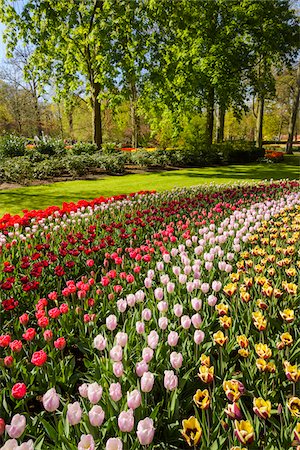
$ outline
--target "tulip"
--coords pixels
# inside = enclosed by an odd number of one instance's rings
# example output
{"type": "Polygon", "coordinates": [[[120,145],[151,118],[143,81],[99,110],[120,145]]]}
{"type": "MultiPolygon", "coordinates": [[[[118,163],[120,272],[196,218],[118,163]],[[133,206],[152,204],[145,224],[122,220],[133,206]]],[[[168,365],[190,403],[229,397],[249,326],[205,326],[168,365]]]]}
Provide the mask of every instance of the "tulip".
{"type": "Polygon", "coordinates": [[[146,308],[142,311],[142,319],[146,321],[149,321],[151,319],[152,315],[152,313],[150,309],[146,308]]]}
{"type": "Polygon", "coordinates": [[[175,313],[176,317],[180,318],[181,317],[183,312],[183,308],[182,305],[178,304],[176,304],[173,309],[174,311],[174,315],[175,313]]]}
{"type": "Polygon", "coordinates": [[[154,383],[154,375],[150,372],[146,372],[142,375],[141,382],[141,390],[146,393],[151,391],[153,387],[154,383]]]}
{"type": "Polygon", "coordinates": [[[202,319],[199,313],[197,313],[193,315],[191,319],[193,326],[197,329],[201,326],[202,322],[202,319]]]}
{"type": "Polygon", "coordinates": [[[213,381],[214,377],[214,366],[208,367],[204,365],[201,365],[199,369],[199,371],[198,375],[201,380],[202,381],[207,384],[211,383],[213,381]]]}
{"type": "Polygon", "coordinates": [[[300,423],[297,423],[296,426],[293,431],[294,435],[294,439],[298,442],[296,443],[300,443],[300,423]]]}
{"type": "Polygon", "coordinates": [[[114,331],[117,326],[117,319],[115,315],[109,315],[106,319],[106,326],[108,330],[113,331],[114,331]]]}
{"type": "Polygon", "coordinates": [[[1,448],[1,450],[17,450],[19,447],[16,439],[8,439],[5,444],[1,448]]]}
{"type": "Polygon", "coordinates": [[[80,394],[83,398],[87,398],[88,388],[88,384],[84,383],[85,384],[80,385],[78,389],[80,394]]]}
{"type": "Polygon", "coordinates": [[[210,405],[210,398],[208,390],[206,389],[202,391],[199,389],[198,389],[193,397],[193,399],[195,403],[197,406],[198,407],[203,410],[208,409],[210,405]]]}
{"type": "Polygon", "coordinates": [[[231,403],[233,404],[228,404],[227,409],[225,409],[225,412],[228,417],[233,420],[241,420],[242,418],[242,413],[237,403],[235,402],[231,403]]]}
{"type": "Polygon", "coordinates": [[[172,346],[173,347],[177,345],[179,337],[178,333],[174,331],[171,331],[168,336],[168,342],[169,346],[172,346]]]}
{"type": "Polygon", "coordinates": [[[137,408],[141,405],[141,400],[142,400],[140,392],[136,389],[131,392],[127,392],[127,404],[129,409],[133,409],[134,410],[137,408]]]}
{"type": "Polygon", "coordinates": [[[113,372],[116,377],[119,378],[122,376],[123,376],[124,370],[123,371],[123,366],[122,362],[115,362],[113,365],[113,372]]]}
{"type": "Polygon", "coordinates": [[[202,435],[202,430],[198,421],[194,416],[192,416],[188,419],[182,421],[182,425],[183,429],[181,431],[182,436],[184,437],[188,444],[188,445],[192,447],[192,446],[196,447],[200,440],[202,435]]]}
{"type": "Polygon", "coordinates": [[[139,362],[138,362],[135,367],[137,376],[140,377],[142,377],[143,374],[148,371],[148,364],[143,360],[139,362]]]}
{"type": "Polygon", "coordinates": [[[178,378],[175,374],[173,370],[165,370],[164,373],[164,386],[166,390],[171,391],[175,390],[177,388],[178,382],[178,378]]]}
{"type": "Polygon", "coordinates": [[[101,406],[97,405],[94,405],[91,409],[88,414],[89,418],[89,420],[92,426],[99,427],[101,426],[104,420],[105,416],[105,414],[101,406]]]}
{"type": "Polygon", "coordinates": [[[118,423],[119,429],[123,432],[131,432],[133,429],[134,425],[134,421],[133,410],[131,409],[128,411],[122,411],[119,416],[118,419],[118,423]]]}
{"type": "Polygon", "coordinates": [[[93,383],[88,385],[87,394],[87,396],[89,400],[92,404],[95,404],[99,402],[102,396],[102,392],[103,392],[102,386],[95,382],[93,383]]]}
{"type": "Polygon", "coordinates": [[[211,294],[208,298],[207,301],[208,305],[212,307],[216,305],[217,301],[217,297],[211,294]]]}
{"type": "Polygon", "coordinates": [[[118,346],[119,344],[121,347],[125,347],[127,343],[128,339],[128,337],[127,333],[123,332],[118,332],[116,336],[116,341],[118,346]]]}
{"type": "Polygon", "coordinates": [[[190,328],[191,324],[191,320],[189,316],[185,315],[181,317],[181,325],[185,330],[186,328],[186,330],[190,328]]]}
{"type": "Polygon", "coordinates": [[[143,334],[145,331],[145,326],[143,322],[139,321],[137,322],[136,323],[136,330],[138,334],[143,334]]]}
{"type": "Polygon", "coordinates": [[[46,411],[51,412],[53,412],[57,410],[59,406],[60,401],[59,396],[56,392],[55,388],[51,388],[43,395],[42,402],[44,407],[46,411]]]}
{"type": "Polygon", "coordinates": [[[121,361],[123,357],[123,353],[122,348],[120,345],[115,345],[110,351],[110,358],[115,362],[119,362],[121,361]]]}
{"type": "Polygon", "coordinates": [[[137,436],[141,445],[146,446],[144,445],[149,445],[152,443],[154,436],[155,432],[155,429],[153,425],[153,420],[147,417],[143,420],[139,421],[137,428],[137,436]]]}
{"type": "Polygon", "coordinates": [[[197,298],[193,298],[191,301],[192,306],[195,311],[199,311],[201,309],[202,305],[202,300],[197,298]]]}
{"type": "Polygon", "coordinates": [[[235,435],[242,444],[250,445],[254,440],[254,430],[252,425],[250,421],[245,421],[243,420],[239,421],[235,420],[235,435]]]}
{"type": "Polygon", "coordinates": [[[5,422],[3,418],[0,418],[0,436],[2,436],[4,434],[5,430],[5,422]]]}
{"type": "Polygon", "coordinates": [[[194,334],[194,341],[196,345],[198,345],[203,342],[203,341],[205,337],[205,333],[201,330],[196,330],[194,334]]]}
{"type": "Polygon", "coordinates": [[[142,353],[142,357],[145,362],[148,363],[152,360],[154,353],[153,349],[149,347],[147,347],[143,349],[142,353]]]}
{"type": "Polygon", "coordinates": [[[260,397],[258,398],[254,398],[253,401],[253,410],[256,415],[262,419],[265,420],[271,416],[271,402],[268,400],[264,400],[264,399],[260,397]]]}
{"type": "Polygon", "coordinates": [[[102,351],[105,349],[106,345],[106,339],[100,334],[95,337],[93,342],[94,346],[97,350],[102,351]]]}
{"type": "Polygon", "coordinates": [[[123,450],[123,446],[122,441],[118,438],[110,438],[106,443],[106,445],[105,450],[123,450]]]}
{"type": "Polygon", "coordinates": [[[147,342],[149,347],[153,349],[155,349],[157,347],[159,339],[159,337],[158,333],[154,330],[152,330],[149,334],[147,338],[147,342]]]}
{"type": "Polygon", "coordinates": [[[297,397],[291,397],[288,402],[288,408],[290,411],[292,416],[295,417],[300,418],[300,399],[297,397]]]}
{"type": "Polygon", "coordinates": [[[158,310],[162,313],[165,312],[167,312],[168,308],[168,303],[165,301],[160,301],[157,305],[158,310]]]}
{"type": "Polygon", "coordinates": [[[120,383],[112,383],[110,386],[109,390],[109,394],[112,400],[116,402],[120,400],[122,398],[122,394],[121,385],[120,383]]]}
{"type": "Polygon", "coordinates": [[[16,383],[12,388],[11,393],[12,397],[19,400],[20,399],[21,399],[26,395],[27,389],[25,384],[23,383],[16,383]]]}
{"type": "Polygon", "coordinates": [[[26,427],[26,419],[24,415],[17,414],[12,417],[11,424],[5,426],[6,431],[11,438],[18,439],[23,433],[26,427]]]}
{"type": "Polygon", "coordinates": [[[181,353],[173,352],[170,355],[170,360],[171,364],[174,369],[180,369],[182,366],[183,358],[181,353]]]}
{"type": "Polygon", "coordinates": [[[95,443],[92,435],[90,434],[86,435],[81,435],[81,439],[79,443],[78,444],[78,450],[94,450],[95,448],[95,443]]]}
{"type": "Polygon", "coordinates": [[[76,425],[81,422],[82,412],[79,402],[73,402],[75,403],[71,403],[68,405],[67,414],[67,419],[71,426],[72,425],[76,425]]]}

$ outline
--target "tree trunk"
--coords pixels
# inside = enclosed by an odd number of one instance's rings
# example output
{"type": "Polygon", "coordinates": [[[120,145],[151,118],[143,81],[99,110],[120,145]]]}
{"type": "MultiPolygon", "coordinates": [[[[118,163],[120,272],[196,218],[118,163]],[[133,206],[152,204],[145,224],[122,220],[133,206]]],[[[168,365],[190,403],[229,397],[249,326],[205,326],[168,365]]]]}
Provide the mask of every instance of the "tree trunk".
{"type": "Polygon", "coordinates": [[[206,109],[206,138],[207,144],[211,145],[213,140],[214,117],[214,89],[215,88],[211,87],[208,92],[207,102],[206,109]]]}
{"type": "Polygon", "coordinates": [[[92,92],[93,114],[93,141],[97,146],[98,149],[101,149],[102,145],[102,130],[101,109],[101,102],[98,97],[100,93],[101,89],[100,88],[100,83],[95,82],[92,86],[92,92]]]}
{"type": "Polygon", "coordinates": [[[134,148],[138,148],[139,142],[139,134],[140,128],[139,117],[137,113],[137,93],[136,86],[134,82],[132,82],[131,85],[131,94],[130,105],[131,115],[132,141],[132,147],[134,148]]]}
{"type": "Polygon", "coordinates": [[[217,120],[217,127],[216,142],[219,143],[224,141],[224,134],[225,116],[226,110],[223,104],[219,104],[217,120]]]}
{"type": "Polygon", "coordinates": [[[70,109],[67,114],[68,118],[69,132],[70,137],[73,142],[74,137],[74,133],[73,118],[73,111],[74,110],[70,109]]]}
{"type": "Polygon", "coordinates": [[[296,81],[296,83],[293,101],[292,105],[292,109],[289,122],[288,134],[288,138],[286,146],[286,153],[288,154],[292,154],[293,152],[293,139],[298,109],[299,105],[300,91],[300,63],[297,70],[296,81]]]}
{"type": "Polygon", "coordinates": [[[38,98],[35,98],[34,100],[34,104],[36,119],[36,127],[38,136],[42,136],[43,129],[42,126],[41,116],[40,107],[38,102],[38,98]]]}
{"type": "Polygon", "coordinates": [[[262,147],[263,129],[263,125],[264,105],[264,95],[260,95],[258,99],[258,110],[256,122],[256,134],[255,139],[257,148],[261,148],[262,147]]]}

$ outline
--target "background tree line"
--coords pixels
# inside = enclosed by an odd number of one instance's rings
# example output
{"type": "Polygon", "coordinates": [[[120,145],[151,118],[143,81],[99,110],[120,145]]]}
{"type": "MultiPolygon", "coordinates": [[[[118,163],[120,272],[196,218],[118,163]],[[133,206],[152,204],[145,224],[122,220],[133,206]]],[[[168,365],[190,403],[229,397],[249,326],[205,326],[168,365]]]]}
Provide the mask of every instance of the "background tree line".
{"type": "Polygon", "coordinates": [[[43,133],[76,139],[93,140],[99,148],[104,140],[112,140],[133,146],[159,144],[163,146],[173,146],[187,139],[201,140],[210,144],[214,141],[221,142],[225,139],[255,139],[258,146],[262,145],[262,138],[272,139],[298,131],[297,106],[299,102],[299,71],[296,64],[299,47],[299,21],[293,0],[63,0],[56,2],[49,0],[25,0],[21,2],[1,0],[1,20],[6,26],[5,37],[9,59],[2,67],[0,87],[0,129],[12,130],[29,137],[43,133]]]}

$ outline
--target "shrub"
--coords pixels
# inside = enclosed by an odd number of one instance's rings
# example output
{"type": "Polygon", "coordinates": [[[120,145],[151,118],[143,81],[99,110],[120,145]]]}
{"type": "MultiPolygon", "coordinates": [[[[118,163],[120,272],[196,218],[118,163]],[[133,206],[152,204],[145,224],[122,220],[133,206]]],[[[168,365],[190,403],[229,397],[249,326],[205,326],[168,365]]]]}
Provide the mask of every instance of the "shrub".
{"type": "Polygon", "coordinates": [[[116,174],[124,173],[125,169],[125,163],[126,159],[124,154],[118,153],[120,154],[108,155],[98,155],[95,159],[95,163],[100,167],[104,169],[109,173],[116,174]]]}
{"type": "Polygon", "coordinates": [[[3,158],[8,158],[20,156],[23,156],[25,152],[25,145],[26,141],[25,138],[12,134],[6,134],[1,137],[0,142],[0,156],[3,158]]]}
{"type": "Polygon", "coordinates": [[[7,159],[2,163],[0,171],[2,173],[3,181],[8,182],[14,182],[22,184],[26,184],[32,178],[33,174],[32,163],[25,157],[15,157],[11,159],[7,159]]]}
{"type": "Polygon", "coordinates": [[[42,154],[52,156],[57,155],[61,155],[59,156],[66,154],[66,151],[64,143],[62,140],[49,137],[42,137],[44,138],[38,140],[36,144],[36,149],[42,154]]]}
{"type": "Polygon", "coordinates": [[[217,144],[213,144],[211,148],[214,148],[221,153],[223,157],[223,161],[228,164],[240,164],[254,162],[259,158],[264,156],[264,150],[259,148],[255,147],[255,143],[251,142],[243,141],[229,141],[223,143],[217,144]]]}
{"type": "Polygon", "coordinates": [[[93,169],[95,168],[95,157],[94,159],[92,155],[85,153],[83,153],[79,155],[70,155],[64,158],[64,164],[67,171],[71,176],[80,176],[84,175],[88,173],[93,169]]]}
{"type": "Polygon", "coordinates": [[[79,155],[83,153],[90,154],[97,152],[97,145],[93,143],[85,142],[78,142],[72,146],[72,153],[75,155],[79,155]]]}
{"type": "Polygon", "coordinates": [[[25,155],[26,158],[33,163],[41,162],[42,161],[48,158],[48,155],[41,154],[41,153],[34,148],[32,149],[27,149],[25,155]]]}
{"type": "Polygon", "coordinates": [[[107,154],[112,154],[117,153],[121,150],[120,149],[116,143],[112,142],[102,143],[102,153],[107,154]]]}
{"type": "Polygon", "coordinates": [[[66,168],[64,159],[58,158],[49,158],[35,164],[33,168],[33,178],[38,179],[44,179],[51,178],[56,176],[60,176],[65,170],[66,168]]]}

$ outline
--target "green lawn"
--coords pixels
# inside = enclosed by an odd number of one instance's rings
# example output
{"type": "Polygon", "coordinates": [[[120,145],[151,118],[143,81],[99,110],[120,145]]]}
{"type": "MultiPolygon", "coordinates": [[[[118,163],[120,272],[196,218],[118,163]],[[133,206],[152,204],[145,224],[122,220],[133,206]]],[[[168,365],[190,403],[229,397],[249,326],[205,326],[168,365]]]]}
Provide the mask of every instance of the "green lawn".
{"type": "Polygon", "coordinates": [[[25,209],[42,209],[48,206],[55,205],[61,206],[63,202],[76,201],[80,199],[91,199],[101,196],[109,196],[143,190],[150,190],[154,189],[159,191],[173,188],[210,183],[230,183],[243,180],[253,181],[268,179],[280,179],[285,178],[300,179],[300,156],[285,156],[285,162],[277,164],[260,164],[236,165],[220,167],[196,168],[150,173],[119,176],[109,176],[96,180],[62,182],[52,184],[19,188],[11,190],[0,190],[0,216],[8,212],[13,214],[20,213],[25,209]]]}

